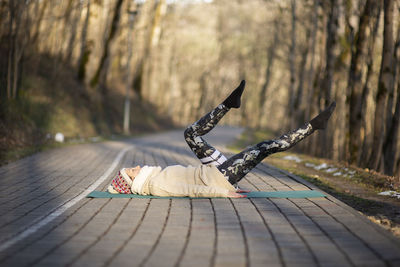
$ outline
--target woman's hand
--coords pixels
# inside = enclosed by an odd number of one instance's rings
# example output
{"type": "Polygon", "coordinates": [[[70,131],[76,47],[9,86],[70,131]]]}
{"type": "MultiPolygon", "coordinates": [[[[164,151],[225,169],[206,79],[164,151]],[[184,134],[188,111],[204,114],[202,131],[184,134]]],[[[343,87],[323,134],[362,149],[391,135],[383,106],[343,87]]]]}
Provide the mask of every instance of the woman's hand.
{"type": "Polygon", "coordinates": [[[245,198],[246,196],[247,195],[243,195],[238,193],[234,191],[229,191],[227,197],[230,198],[245,198]]]}
{"type": "Polygon", "coordinates": [[[238,193],[248,193],[251,191],[249,190],[243,190],[238,188],[236,191],[238,193]]]}

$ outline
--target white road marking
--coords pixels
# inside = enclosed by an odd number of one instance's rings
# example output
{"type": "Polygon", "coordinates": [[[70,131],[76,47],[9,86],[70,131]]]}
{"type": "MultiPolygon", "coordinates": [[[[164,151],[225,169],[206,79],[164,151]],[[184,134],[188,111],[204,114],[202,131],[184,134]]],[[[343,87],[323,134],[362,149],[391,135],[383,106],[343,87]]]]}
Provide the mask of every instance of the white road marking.
{"type": "Polygon", "coordinates": [[[58,217],[71,207],[81,200],[85,198],[88,194],[94,190],[109,177],[110,174],[112,173],[128,150],[133,147],[127,147],[118,153],[117,157],[114,160],[111,165],[102,176],[91,185],[87,189],[77,196],[67,201],[63,204],[56,208],[48,214],[41,217],[34,221],[34,223],[26,229],[20,232],[10,239],[3,242],[0,246],[0,252],[4,251],[13,245],[27,237],[32,234],[58,217]]]}

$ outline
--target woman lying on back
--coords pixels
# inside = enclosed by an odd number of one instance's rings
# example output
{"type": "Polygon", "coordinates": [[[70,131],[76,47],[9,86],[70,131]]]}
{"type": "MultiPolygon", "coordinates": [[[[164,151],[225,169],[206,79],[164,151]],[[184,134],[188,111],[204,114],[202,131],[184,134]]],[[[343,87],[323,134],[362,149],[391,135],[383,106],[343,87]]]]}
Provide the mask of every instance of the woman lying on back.
{"type": "Polygon", "coordinates": [[[287,150],[317,130],[326,128],[329,119],[336,106],[335,102],[313,119],[296,130],[283,135],[277,139],[264,141],[250,147],[228,159],[216,149],[207,143],[202,137],[215,127],[222,117],[232,108],[239,108],[241,103],[240,99],[245,86],[245,81],[242,81],[238,87],[218,106],[186,129],[184,133],[185,139],[190,148],[203,164],[196,166],[183,166],[179,165],[169,166],[163,169],[158,166],[139,166],[121,169],[108,188],[108,192],[118,194],[138,194],[143,195],[166,196],[211,197],[227,197],[238,198],[245,197],[242,190],[237,190],[234,186],[261,161],[270,154],[287,150]]]}

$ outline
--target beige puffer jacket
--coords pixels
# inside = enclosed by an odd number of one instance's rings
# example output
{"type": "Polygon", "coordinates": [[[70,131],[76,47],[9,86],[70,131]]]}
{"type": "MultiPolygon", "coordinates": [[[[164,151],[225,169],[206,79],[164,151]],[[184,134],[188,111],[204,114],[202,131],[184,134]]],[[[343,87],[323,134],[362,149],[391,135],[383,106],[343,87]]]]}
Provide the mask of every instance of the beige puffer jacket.
{"type": "Polygon", "coordinates": [[[133,193],[145,195],[164,196],[177,196],[200,197],[227,197],[229,191],[236,191],[236,190],[216,167],[212,165],[189,166],[185,167],[180,165],[175,165],[162,169],[159,167],[144,166],[134,180],[131,189],[133,193]]]}

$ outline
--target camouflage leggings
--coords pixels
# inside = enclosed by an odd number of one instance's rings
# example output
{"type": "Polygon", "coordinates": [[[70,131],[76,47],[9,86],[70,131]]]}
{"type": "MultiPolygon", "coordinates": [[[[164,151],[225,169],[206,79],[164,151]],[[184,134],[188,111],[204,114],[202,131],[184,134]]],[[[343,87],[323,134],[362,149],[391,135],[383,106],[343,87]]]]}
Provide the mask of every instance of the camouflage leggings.
{"type": "Polygon", "coordinates": [[[273,153],[284,151],[292,147],[300,141],[314,132],[310,123],[308,123],[296,130],[283,135],[277,139],[264,141],[249,147],[243,151],[233,156],[228,159],[216,149],[210,145],[201,137],[214,128],[219,121],[230,109],[221,104],[220,105],[187,128],[184,133],[186,141],[191,149],[203,164],[211,164],[216,165],[219,170],[228,178],[231,184],[235,184],[239,181],[258,164],[266,157],[273,153]]]}

